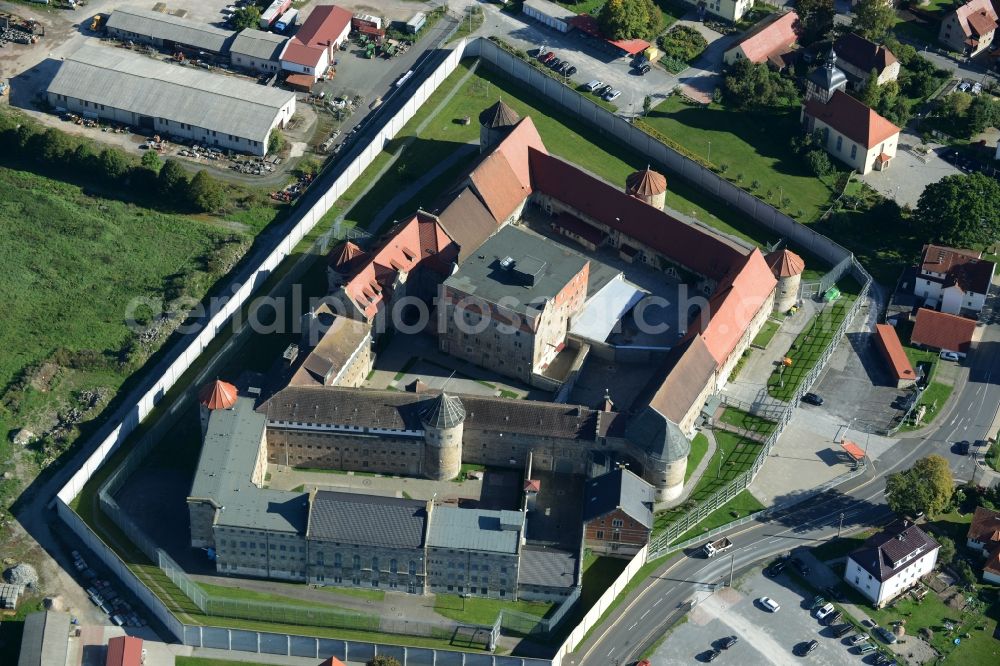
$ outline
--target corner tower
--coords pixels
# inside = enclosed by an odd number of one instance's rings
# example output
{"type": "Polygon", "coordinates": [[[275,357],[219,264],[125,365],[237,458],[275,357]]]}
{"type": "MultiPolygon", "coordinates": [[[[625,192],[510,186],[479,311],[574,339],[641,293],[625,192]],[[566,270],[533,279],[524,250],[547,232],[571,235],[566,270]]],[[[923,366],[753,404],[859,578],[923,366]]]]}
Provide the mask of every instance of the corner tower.
{"type": "Polygon", "coordinates": [[[480,127],[480,153],[486,152],[503,139],[520,120],[519,114],[501,100],[480,113],[479,117],[480,127]]]}
{"type": "Polygon", "coordinates": [[[776,288],[773,311],[781,313],[786,312],[797,303],[798,299],[802,274],[804,270],[804,260],[793,252],[787,249],[781,249],[766,255],[765,261],[778,281],[776,288]]]}
{"type": "Polygon", "coordinates": [[[234,385],[217,379],[201,388],[198,394],[202,439],[206,436],[210,413],[215,410],[222,409],[232,409],[236,404],[238,392],[234,385]]]}
{"type": "Polygon", "coordinates": [[[421,417],[425,432],[424,463],[423,470],[426,477],[435,480],[446,480],[455,478],[461,470],[462,442],[466,412],[460,399],[443,392],[431,400],[421,417]]]}
{"type": "Polygon", "coordinates": [[[647,168],[633,173],[627,177],[625,190],[627,194],[640,200],[660,210],[665,209],[665,196],[667,189],[667,182],[665,176],[653,170],[647,166],[647,168]]]}

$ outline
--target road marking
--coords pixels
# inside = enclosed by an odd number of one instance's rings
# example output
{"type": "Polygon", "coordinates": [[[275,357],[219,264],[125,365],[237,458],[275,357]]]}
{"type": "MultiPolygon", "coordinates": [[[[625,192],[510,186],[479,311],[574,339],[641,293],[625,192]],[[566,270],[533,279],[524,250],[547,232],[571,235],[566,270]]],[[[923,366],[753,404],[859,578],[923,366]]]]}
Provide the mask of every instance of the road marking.
{"type": "Polygon", "coordinates": [[[613,652],[614,652],[615,648],[613,646],[612,649],[606,654],[610,657],[613,652]]]}
{"type": "Polygon", "coordinates": [[[628,631],[631,631],[635,629],[637,625],[637,622],[634,622],[628,629],[628,631]]]}
{"type": "Polygon", "coordinates": [[[661,598],[657,599],[657,601],[653,603],[653,607],[658,606],[656,605],[660,604],[663,600],[662,596],[661,598]]]}
{"type": "Polygon", "coordinates": [[[651,609],[647,609],[647,611],[643,613],[640,617],[640,620],[644,619],[651,611],[651,609]]]}

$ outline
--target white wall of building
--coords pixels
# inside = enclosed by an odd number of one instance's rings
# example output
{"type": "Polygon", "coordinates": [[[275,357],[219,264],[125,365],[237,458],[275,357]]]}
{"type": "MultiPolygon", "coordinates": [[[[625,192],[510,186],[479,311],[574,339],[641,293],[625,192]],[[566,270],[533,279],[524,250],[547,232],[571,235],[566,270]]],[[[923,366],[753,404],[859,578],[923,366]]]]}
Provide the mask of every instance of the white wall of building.
{"type": "Polygon", "coordinates": [[[845,581],[864,595],[877,607],[881,607],[917,583],[921,577],[931,572],[936,563],[939,548],[934,548],[932,551],[917,557],[895,575],[882,583],[869,573],[852,558],[848,557],[846,570],[844,576],[845,581]]]}

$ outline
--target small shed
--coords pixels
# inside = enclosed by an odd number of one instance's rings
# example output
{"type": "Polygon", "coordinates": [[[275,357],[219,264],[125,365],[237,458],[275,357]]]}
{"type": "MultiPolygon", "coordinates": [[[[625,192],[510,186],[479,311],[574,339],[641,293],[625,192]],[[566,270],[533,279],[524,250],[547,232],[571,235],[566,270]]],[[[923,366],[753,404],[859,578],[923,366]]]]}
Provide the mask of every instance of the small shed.
{"type": "Polygon", "coordinates": [[[405,26],[407,33],[416,34],[423,28],[426,23],[426,14],[423,12],[417,12],[413,17],[406,22],[405,26]]]}

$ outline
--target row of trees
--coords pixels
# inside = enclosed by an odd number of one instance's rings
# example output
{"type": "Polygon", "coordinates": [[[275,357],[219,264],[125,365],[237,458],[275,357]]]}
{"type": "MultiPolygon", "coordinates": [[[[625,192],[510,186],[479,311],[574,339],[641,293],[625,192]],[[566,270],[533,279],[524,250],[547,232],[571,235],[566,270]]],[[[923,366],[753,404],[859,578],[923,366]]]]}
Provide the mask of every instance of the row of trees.
{"type": "Polygon", "coordinates": [[[0,155],[30,163],[41,171],[51,172],[76,180],[85,179],[100,185],[118,187],[127,185],[132,192],[150,198],[156,207],[186,212],[217,212],[226,205],[228,198],[226,186],[202,169],[191,178],[177,161],[169,159],[164,163],[155,151],[149,149],[139,161],[117,148],[109,147],[96,152],[90,140],[73,136],[54,128],[43,129],[31,123],[21,123],[16,126],[0,128],[0,155]]]}

